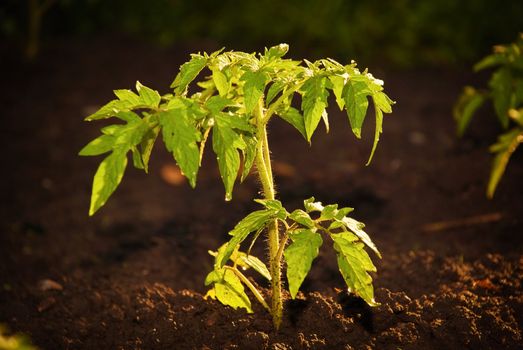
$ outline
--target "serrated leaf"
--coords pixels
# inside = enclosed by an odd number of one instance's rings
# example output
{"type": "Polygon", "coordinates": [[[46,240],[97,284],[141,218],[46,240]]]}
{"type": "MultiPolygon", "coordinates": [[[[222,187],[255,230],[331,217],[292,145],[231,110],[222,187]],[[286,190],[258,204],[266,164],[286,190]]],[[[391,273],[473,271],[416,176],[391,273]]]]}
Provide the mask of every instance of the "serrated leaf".
{"type": "Polygon", "coordinates": [[[113,193],[120,183],[127,165],[127,160],[126,151],[119,150],[115,150],[101,162],[95,174],[93,182],[90,208],[89,215],[92,216],[98,209],[104,205],[109,197],[113,193]]]}
{"type": "Polygon", "coordinates": [[[302,109],[304,113],[304,122],[307,139],[310,143],[312,136],[318,125],[327,105],[328,93],[326,86],[326,79],[322,76],[313,76],[304,83],[301,89],[303,91],[302,104],[302,109]]]}
{"type": "Polygon", "coordinates": [[[334,248],[337,253],[337,260],[340,271],[350,291],[358,295],[366,301],[369,305],[374,306],[379,304],[374,301],[374,291],[372,283],[372,277],[368,274],[369,270],[375,273],[376,269],[367,253],[364,249],[364,245],[358,242],[354,242],[350,236],[346,232],[337,234],[331,234],[334,244],[334,248]]]}
{"type": "Polygon", "coordinates": [[[218,69],[213,69],[212,72],[212,78],[220,96],[226,96],[230,88],[230,83],[227,77],[223,72],[218,69]]]}
{"type": "Polygon", "coordinates": [[[304,200],[304,207],[307,213],[308,212],[320,211],[321,212],[324,208],[321,202],[315,202],[315,198],[313,197],[307,198],[309,199],[304,200]]]}
{"type": "Polygon", "coordinates": [[[478,71],[487,68],[502,64],[506,62],[506,58],[502,55],[498,54],[493,54],[483,58],[483,59],[474,65],[474,71],[478,71]]]}
{"type": "Polygon", "coordinates": [[[375,105],[384,113],[392,113],[392,106],[394,103],[385,93],[381,91],[377,91],[372,95],[375,105]]]}
{"type": "Polygon", "coordinates": [[[304,211],[300,209],[295,209],[289,216],[290,219],[308,228],[312,228],[316,227],[314,222],[309,215],[304,211]]]}
{"type": "Polygon", "coordinates": [[[487,197],[492,198],[499,183],[505,171],[507,165],[512,154],[523,141],[523,129],[517,127],[499,136],[497,143],[490,147],[490,151],[497,153],[493,161],[487,189],[487,197]]]}
{"type": "Polygon", "coordinates": [[[132,152],[133,166],[138,169],[144,169],[144,166],[143,161],[141,157],[141,155],[137,147],[132,147],[131,150],[132,152]]]}
{"type": "Polygon", "coordinates": [[[127,101],[134,105],[139,105],[141,101],[139,96],[132,91],[127,89],[123,89],[119,90],[114,90],[114,94],[120,99],[118,100],[127,101]]]}
{"type": "Polygon", "coordinates": [[[205,282],[206,285],[214,284],[213,292],[207,294],[213,298],[217,298],[222,304],[230,306],[235,309],[239,307],[247,310],[248,313],[253,313],[250,301],[239,278],[238,278],[234,272],[228,269],[222,269],[213,271],[207,275],[205,282]]]}
{"type": "Polygon", "coordinates": [[[239,260],[244,264],[252,268],[265,278],[270,281],[271,280],[271,276],[269,271],[267,267],[261,260],[254,256],[245,254],[246,253],[239,252],[239,260]]]}
{"type": "Polygon", "coordinates": [[[224,249],[219,251],[216,260],[216,264],[219,268],[223,267],[235,249],[237,249],[240,243],[244,241],[249,234],[266,226],[274,217],[274,210],[265,209],[253,212],[248,215],[239,222],[229,234],[233,236],[224,249]]]}
{"type": "Polygon", "coordinates": [[[188,86],[198,75],[207,64],[207,58],[200,55],[192,55],[190,61],[186,62],[180,67],[180,71],[171,85],[171,88],[174,88],[176,95],[184,95],[188,86]]]}
{"type": "Polygon", "coordinates": [[[244,97],[244,101],[246,113],[250,114],[252,112],[259,101],[263,94],[268,77],[266,73],[262,71],[247,71],[242,75],[241,79],[244,83],[243,87],[244,97]]]}
{"type": "Polygon", "coordinates": [[[140,144],[141,156],[145,172],[148,173],[148,166],[151,154],[153,148],[159,133],[161,127],[157,126],[156,127],[150,128],[145,134],[140,144]]]}
{"type": "Polygon", "coordinates": [[[135,107],[135,104],[130,102],[126,100],[112,100],[103,106],[98,110],[94,113],[85,118],[86,121],[91,121],[95,120],[106,119],[115,116],[118,112],[123,111],[127,111],[135,107]]]}
{"type": "Polygon", "coordinates": [[[196,185],[196,180],[199,167],[199,161],[200,153],[198,143],[201,139],[201,134],[194,125],[186,109],[179,108],[170,110],[163,112],[158,115],[160,125],[162,126],[162,134],[166,147],[173,155],[179,167],[188,180],[193,189],[196,185]]]}
{"type": "Polygon", "coordinates": [[[300,287],[311,268],[312,262],[317,256],[320,248],[323,242],[321,235],[312,231],[307,229],[303,229],[295,232],[291,236],[292,242],[284,251],[285,260],[287,264],[287,278],[289,285],[289,290],[292,298],[294,299],[300,287]]]}
{"type": "Polygon", "coordinates": [[[468,126],[475,112],[485,101],[485,96],[477,91],[472,87],[466,86],[464,90],[453,109],[453,113],[454,117],[457,122],[457,132],[458,136],[462,136],[464,132],[468,126]]]}
{"type": "Polygon", "coordinates": [[[335,96],[336,100],[338,106],[341,111],[344,109],[345,105],[345,101],[343,97],[343,91],[345,84],[345,77],[337,75],[332,75],[334,76],[329,76],[329,80],[331,81],[332,85],[332,90],[335,96]]]}
{"type": "Polygon", "coordinates": [[[279,219],[281,220],[285,220],[289,214],[288,213],[279,200],[273,199],[255,199],[254,201],[264,206],[269,210],[273,211],[274,215],[274,217],[279,219]]]}
{"type": "Polygon", "coordinates": [[[114,129],[117,131],[114,133],[115,139],[114,148],[120,148],[128,150],[137,145],[142,141],[144,134],[148,131],[148,126],[140,117],[134,121],[122,126],[118,129],[114,129]]]}
{"type": "Polygon", "coordinates": [[[307,134],[306,134],[304,118],[297,109],[291,107],[289,108],[288,108],[286,112],[280,115],[282,119],[286,121],[297,129],[304,138],[307,139],[307,134]]]}
{"type": "Polygon", "coordinates": [[[141,101],[145,106],[153,108],[157,108],[158,107],[161,100],[161,97],[159,93],[155,90],[149,88],[143,85],[138,81],[136,83],[136,90],[138,91],[140,98],[141,101]]]}
{"type": "Polygon", "coordinates": [[[286,85],[284,82],[280,81],[275,81],[275,82],[271,84],[267,92],[266,99],[266,105],[269,105],[274,99],[278,94],[282,92],[286,85]]]}
{"type": "Polygon", "coordinates": [[[233,101],[229,99],[222,96],[215,96],[217,95],[210,97],[205,103],[205,107],[211,111],[211,113],[216,114],[220,113],[225,107],[233,105],[233,101]]]}
{"type": "Polygon", "coordinates": [[[375,131],[374,140],[370,155],[368,160],[366,164],[368,166],[370,163],[372,159],[379,141],[380,135],[382,133],[383,117],[383,113],[381,109],[375,104],[375,131]]]}
{"type": "Polygon", "coordinates": [[[352,218],[347,217],[343,217],[340,221],[342,223],[362,241],[366,245],[375,252],[378,257],[381,258],[381,255],[377,248],[368,235],[363,229],[365,226],[364,224],[352,218]]]}
{"type": "Polygon", "coordinates": [[[361,138],[361,131],[368,107],[368,101],[367,96],[372,93],[367,84],[367,81],[361,77],[351,77],[345,86],[343,93],[344,98],[351,128],[354,134],[357,138],[361,138]]]}
{"type": "Polygon", "coordinates": [[[220,173],[226,192],[225,198],[226,202],[232,199],[232,192],[240,167],[240,159],[239,150],[244,150],[247,146],[240,134],[231,127],[231,119],[224,116],[216,116],[216,122],[213,128],[212,135],[212,139],[213,149],[217,157],[220,173]]]}
{"type": "Polygon", "coordinates": [[[94,156],[98,155],[103,154],[112,150],[114,144],[115,138],[111,135],[106,135],[104,134],[89,142],[79,153],[80,156],[94,156]]]}
{"type": "Polygon", "coordinates": [[[332,204],[330,205],[326,205],[322,210],[320,216],[320,220],[331,220],[335,218],[338,213],[338,205],[336,204],[332,204]]]}
{"type": "Polygon", "coordinates": [[[283,43],[265,50],[265,54],[264,56],[270,60],[274,59],[278,59],[282,57],[288,52],[289,48],[288,44],[283,43]]]}
{"type": "Polygon", "coordinates": [[[141,121],[141,118],[135,113],[131,111],[120,111],[115,114],[115,116],[119,119],[128,123],[136,123],[141,121]]]}
{"type": "Polygon", "coordinates": [[[509,123],[508,111],[511,107],[511,98],[512,80],[512,76],[508,68],[501,68],[492,74],[492,77],[489,83],[491,89],[493,102],[495,109],[497,115],[500,122],[504,128],[507,128],[509,123]]]}
{"type": "Polygon", "coordinates": [[[257,149],[257,139],[253,136],[244,138],[246,145],[245,149],[242,150],[243,156],[243,167],[241,179],[240,181],[243,182],[250,172],[254,163],[256,155],[257,149]]]}

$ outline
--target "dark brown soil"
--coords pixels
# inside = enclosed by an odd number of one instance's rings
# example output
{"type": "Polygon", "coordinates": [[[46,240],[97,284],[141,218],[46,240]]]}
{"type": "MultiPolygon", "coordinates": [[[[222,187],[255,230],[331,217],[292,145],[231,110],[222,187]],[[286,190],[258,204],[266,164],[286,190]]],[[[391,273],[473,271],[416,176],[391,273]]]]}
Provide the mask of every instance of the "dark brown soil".
{"type": "MultiPolygon", "coordinates": [[[[254,178],[236,188],[234,201],[226,203],[212,155],[207,154],[196,191],[172,178],[173,161],[160,144],[152,159],[150,175],[129,169],[122,185],[101,212],[91,219],[87,215],[91,179],[99,159],[77,157],[78,150],[96,135],[101,124],[82,122],[84,116],[111,98],[111,89],[133,87],[136,80],[164,92],[190,50],[214,49],[207,45],[161,51],[144,44],[114,39],[84,43],[55,43],[32,65],[21,63],[2,51],[0,100],[1,104],[2,198],[0,245],[0,323],[27,334],[42,349],[484,349],[519,349],[522,343],[523,297],[521,282],[523,275],[523,160],[521,152],[516,153],[493,201],[484,196],[491,158],[486,151],[499,129],[485,108],[465,139],[456,140],[450,110],[462,86],[474,79],[470,74],[453,71],[396,71],[373,69],[386,82],[386,90],[398,103],[392,116],[387,116],[381,143],[371,167],[363,167],[371,144],[357,140],[351,135],[345,116],[333,109],[331,134],[318,133],[310,148],[289,126],[275,121],[270,134],[280,199],[291,209],[312,195],[325,203],[334,202],[355,207],[355,217],[366,222],[368,231],[383,253],[375,280],[378,308],[369,308],[359,299],[345,292],[331,251],[323,249],[297,301],[287,300],[284,323],[279,334],[273,331],[269,315],[257,304],[253,315],[204,300],[203,280],[213,261],[206,251],[219,247],[237,220],[256,207],[252,201],[259,191],[254,178]]],[[[371,138],[373,125],[370,117],[365,134],[371,138]]]]}

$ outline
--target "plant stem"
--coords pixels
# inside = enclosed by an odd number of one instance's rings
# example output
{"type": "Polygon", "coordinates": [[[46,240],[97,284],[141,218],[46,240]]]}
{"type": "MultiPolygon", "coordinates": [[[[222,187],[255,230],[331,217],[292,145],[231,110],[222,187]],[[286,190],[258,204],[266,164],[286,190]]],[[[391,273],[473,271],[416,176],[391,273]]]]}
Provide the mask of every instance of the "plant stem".
{"type": "MultiPolygon", "coordinates": [[[[268,226],[269,263],[269,268],[271,276],[271,314],[273,319],[273,323],[276,329],[279,329],[281,323],[283,311],[281,284],[281,259],[279,259],[278,253],[280,246],[280,242],[277,219],[268,226]]],[[[254,112],[256,118],[258,145],[256,157],[256,164],[265,199],[275,199],[275,193],[271,166],[269,149],[266,126],[268,120],[264,119],[263,106],[263,102],[261,98],[254,112]]]]}

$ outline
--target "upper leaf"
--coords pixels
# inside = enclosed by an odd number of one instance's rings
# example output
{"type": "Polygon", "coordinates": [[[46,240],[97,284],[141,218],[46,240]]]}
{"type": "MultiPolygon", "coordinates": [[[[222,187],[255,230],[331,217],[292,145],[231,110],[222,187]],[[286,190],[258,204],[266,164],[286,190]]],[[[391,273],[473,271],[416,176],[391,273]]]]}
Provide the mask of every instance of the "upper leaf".
{"type": "Polygon", "coordinates": [[[368,107],[368,101],[367,96],[372,94],[372,92],[368,86],[368,83],[366,78],[362,76],[354,76],[349,79],[344,89],[343,94],[351,127],[354,134],[357,138],[361,138],[361,131],[368,107]]]}
{"type": "Polygon", "coordinates": [[[268,77],[264,71],[259,70],[257,71],[246,71],[240,79],[245,82],[243,87],[244,95],[244,101],[245,105],[246,113],[251,113],[260,100],[263,94],[268,77]]]}
{"type": "Polygon", "coordinates": [[[328,93],[326,86],[326,79],[320,75],[315,75],[310,78],[303,84],[302,89],[303,93],[302,106],[304,113],[304,119],[305,129],[307,137],[307,141],[311,142],[311,137],[318,125],[327,105],[328,93]]]}
{"type": "Polygon", "coordinates": [[[184,95],[188,86],[198,75],[201,71],[207,64],[207,58],[198,54],[191,55],[191,60],[185,63],[180,67],[180,71],[171,85],[177,95],[184,95]]]}
{"type": "Polygon", "coordinates": [[[187,109],[184,109],[180,103],[180,108],[169,110],[159,114],[159,121],[162,128],[162,134],[166,147],[173,155],[182,172],[187,178],[191,186],[195,188],[197,175],[199,169],[200,153],[198,143],[201,139],[201,134],[195,126],[193,121],[190,117],[187,109]]]}
{"type": "Polygon", "coordinates": [[[320,234],[307,229],[303,229],[297,231],[291,235],[292,243],[285,249],[284,254],[287,265],[287,278],[289,285],[289,290],[292,298],[294,299],[303,281],[310,270],[313,261],[316,257],[323,242],[320,234]]]}
{"type": "Polygon", "coordinates": [[[342,223],[360,239],[366,245],[375,252],[377,256],[381,258],[381,255],[377,248],[368,235],[363,229],[365,226],[364,224],[352,218],[348,217],[342,217],[344,218],[335,220],[342,223]]]}

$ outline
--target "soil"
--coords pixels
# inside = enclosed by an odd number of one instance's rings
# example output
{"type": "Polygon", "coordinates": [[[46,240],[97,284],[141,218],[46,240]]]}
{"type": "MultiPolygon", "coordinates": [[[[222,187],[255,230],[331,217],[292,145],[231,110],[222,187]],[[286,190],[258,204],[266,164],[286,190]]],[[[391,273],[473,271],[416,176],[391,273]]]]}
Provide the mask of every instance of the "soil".
{"type": "MultiPolygon", "coordinates": [[[[392,115],[386,116],[384,132],[372,165],[365,167],[373,131],[372,117],[367,123],[362,142],[352,137],[345,115],[332,108],[330,133],[317,132],[310,147],[290,126],[276,120],[271,126],[270,134],[279,198],[291,209],[312,195],[323,202],[355,207],[354,217],[365,222],[384,259],[375,259],[379,271],[374,276],[378,307],[370,308],[360,299],[347,293],[330,249],[323,249],[296,300],[287,300],[282,330],[274,332],[269,315],[257,304],[253,315],[202,298],[206,291],[203,281],[213,262],[207,252],[223,243],[235,222],[257,206],[252,201],[260,189],[253,176],[237,187],[232,202],[225,202],[214,159],[206,154],[195,191],[179,178],[174,161],[159,143],[152,157],[149,176],[130,168],[120,188],[100,212],[90,219],[87,214],[92,179],[99,157],[79,158],[76,152],[97,134],[103,123],[85,123],[82,118],[110,99],[112,89],[133,87],[136,80],[164,92],[189,52],[216,48],[206,42],[163,50],[130,39],[114,38],[72,42],[66,40],[50,44],[35,64],[23,63],[2,47],[0,100],[1,104],[2,194],[0,246],[0,322],[15,332],[25,333],[42,349],[521,349],[523,314],[523,200],[523,153],[515,154],[493,200],[486,199],[485,191],[491,159],[487,149],[500,131],[488,107],[481,111],[465,138],[456,139],[450,110],[463,85],[483,80],[463,71],[423,69],[400,71],[377,67],[370,70],[386,82],[386,91],[398,102],[392,115]]],[[[263,288],[266,284],[252,276],[263,288]]]]}

